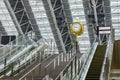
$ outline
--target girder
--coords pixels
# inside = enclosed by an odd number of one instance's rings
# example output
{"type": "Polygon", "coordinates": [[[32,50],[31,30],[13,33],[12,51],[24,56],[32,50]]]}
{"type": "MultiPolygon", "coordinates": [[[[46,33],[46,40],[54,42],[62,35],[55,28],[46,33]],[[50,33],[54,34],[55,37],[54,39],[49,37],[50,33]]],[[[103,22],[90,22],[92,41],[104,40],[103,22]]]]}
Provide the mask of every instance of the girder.
{"type": "Polygon", "coordinates": [[[65,52],[69,51],[72,47],[72,40],[69,30],[69,25],[72,21],[72,18],[70,13],[69,6],[67,6],[66,5],[67,2],[67,5],[69,5],[67,1],[67,0],[66,1],[65,5],[64,2],[61,0],[43,0],[44,6],[46,10],[47,16],[50,18],[48,18],[53,32],[55,40],[57,44],[59,50],[63,50],[63,52],[65,52]],[[64,10],[67,8],[69,10],[64,10]]]}
{"type": "Polygon", "coordinates": [[[17,26],[17,31],[18,29],[19,34],[25,34],[30,31],[34,31],[36,36],[36,39],[40,39],[41,37],[41,35],[35,20],[30,6],[28,0],[4,0],[4,2],[5,2],[8,9],[11,14],[12,19],[13,17],[14,22],[17,26]]]}
{"type": "Polygon", "coordinates": [[[29,0],[22,0],[22,2],[24,5],[26,9],[26,13],[28,14],[29,20],[33,29],[33,30],[35,33],[37,38],[40,39],[42,37],[38,26],[33,13],[32,10],[32,9],[29,3],[29,0]]]}
{"type": "Polygon", "coordinates": [[[95,36],[95,32],[94,34],[95,30],[94,32],[94,27],[93,23],[94,17],[92,10],[90,6],[90,4],[88,0],[83,0],[83,4],[85,12],[86,21],[87,23],[88,29],[90,40],[91,43],[93,43],[95,36]],[[90,14],[91,14],[91,15],[90,16],[90,14]],[[91,17],[93,18],[90,18],[91,17]]]}
{"type": "MultiPolygon", "coordinates": [[[[93,39],[95,38],[95,33],[98,37],[97,32],[97,26],[101,26],[105,27],[106,26],[110,26],[111,28],[111,20],[110,9],[109,5],[110,6],[109,0],[83,0],[83,4],[85,9],[86,18],[88,25],[88,30],[90,34],[91,32],[90,39],[91,43],[93,43],[93,39]]],[[[98,36],[101,37],[104,43],[105,40],[106,42],[106,37],[107,36],[103,35],[98,36]],[[104,37],[104,41],[103,39],[104,37]]]]}

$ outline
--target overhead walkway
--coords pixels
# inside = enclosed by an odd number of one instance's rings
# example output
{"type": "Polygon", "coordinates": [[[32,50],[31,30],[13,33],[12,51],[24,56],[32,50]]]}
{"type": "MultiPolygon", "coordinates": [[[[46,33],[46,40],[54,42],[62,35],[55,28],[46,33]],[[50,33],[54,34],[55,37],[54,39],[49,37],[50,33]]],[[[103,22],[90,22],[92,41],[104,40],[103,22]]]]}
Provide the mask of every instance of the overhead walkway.
{"type": "Polygon", "coordinates": [[[98,45],[96,50],[91,64],[89,69],[85,80],[99,80],[100,78],[100,77],[102,66],[103,63],[106,50],[106,45],[98,45]]]}

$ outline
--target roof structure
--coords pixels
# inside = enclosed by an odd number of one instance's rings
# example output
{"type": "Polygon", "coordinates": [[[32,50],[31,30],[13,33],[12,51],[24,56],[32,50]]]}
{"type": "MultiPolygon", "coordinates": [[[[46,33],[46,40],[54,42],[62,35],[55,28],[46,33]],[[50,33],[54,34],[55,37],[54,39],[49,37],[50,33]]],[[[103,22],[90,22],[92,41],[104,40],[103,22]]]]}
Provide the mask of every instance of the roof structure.
{"type": "Polygon", "coordinates": [[[34,32],[38,40],[39,39],[42,37],[49,41],[49,45],[53,40],[55,43],[51,45],[56,45],[59,51],[68,52],[73,46],[74,38],[75,37],[70,34],[69,27],[70,23],[76,21],[76,17],[82,23],[83,23],[85,28],[84,33],[83,35],[79,37],[79,46],[81,53],[86,53],[90,47],[94,40],[96,35],[95,29],[98,25],[102,26],[104,23],[104,26],[110,26],[114,28],[115,28],[115,39],[120,39],[119,36],[120,36],[119,31],[120,33],[120,23],[119,25],[120,19],[120,8],[119,10],[120,4],[119,6],[120,1],[118,0],[72,0],[0,0],[0,35],[14,35],[18,36],[21,34],[27,34],[27,32],[32,31],[34,32]],[[93,5],[93,3],[96,3],[96,5],[93,5]],[[97,6],[96,8],[93,6],[97,6]],[[96,9],[96,13],[95,11],[96,9]]]}

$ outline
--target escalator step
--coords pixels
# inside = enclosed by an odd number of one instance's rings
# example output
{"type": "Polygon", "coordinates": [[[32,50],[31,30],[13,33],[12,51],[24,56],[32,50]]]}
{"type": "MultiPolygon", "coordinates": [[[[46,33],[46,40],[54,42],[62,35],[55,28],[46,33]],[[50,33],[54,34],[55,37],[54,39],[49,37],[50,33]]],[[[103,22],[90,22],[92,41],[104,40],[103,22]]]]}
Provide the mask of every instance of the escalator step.
{"type": "Polygon", "coordinates": [[[98,45],[94,56],[91,64],[89,69],[85,80],[99,80],[100,75],[103,62],[106,48],[106,45],[98,45]]]}
{"type": "Polygon", "coordinates": [[[84,80],[99,80],[99,78],[87,78],[84,80]]]}
{"type": "Polygon", "coordinates": [[[86,77],[88,78],[99,78],[99,76],[91,76],[93,75],[86,77]]]}
{"type": "Polygon", "coordinates": [[[99,69],[91,70],[87,72],[99,73],[100,73],[100,68],[99,69]]]}
{"type": "Polygon", "coordinates": [[[101,74],[97,72],[97,71],[95,72],[90,72],[86,75],[96,76],[99,76],[101,74]]]}

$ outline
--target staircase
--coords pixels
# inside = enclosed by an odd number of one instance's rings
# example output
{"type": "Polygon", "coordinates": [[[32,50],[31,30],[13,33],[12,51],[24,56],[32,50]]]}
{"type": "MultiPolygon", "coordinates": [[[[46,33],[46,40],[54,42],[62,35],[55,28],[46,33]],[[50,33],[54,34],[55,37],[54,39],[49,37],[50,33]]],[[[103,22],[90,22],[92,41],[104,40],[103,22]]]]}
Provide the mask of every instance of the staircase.
{"type": "Polygon", "coordinates": [[[99,80],[101,71],[104,58],[106,50],[106,45],[98,45],[94,56],[91,64],[89,69],[85,80],[99,80]]]}

